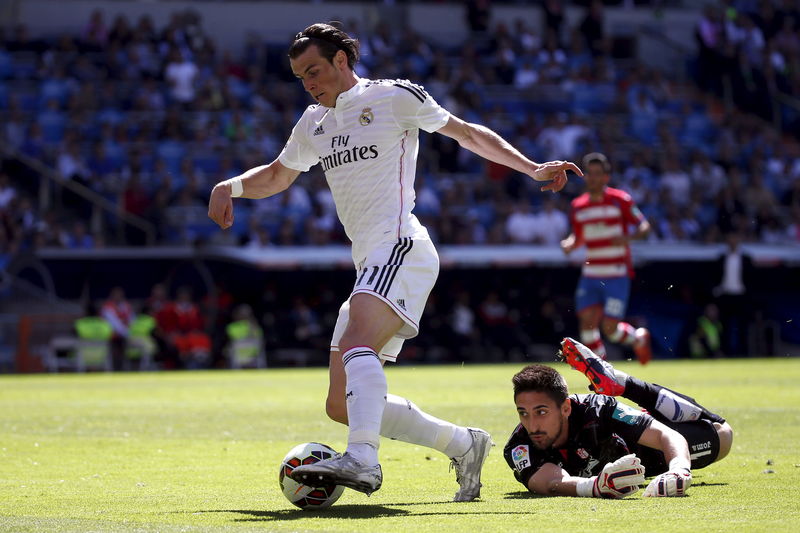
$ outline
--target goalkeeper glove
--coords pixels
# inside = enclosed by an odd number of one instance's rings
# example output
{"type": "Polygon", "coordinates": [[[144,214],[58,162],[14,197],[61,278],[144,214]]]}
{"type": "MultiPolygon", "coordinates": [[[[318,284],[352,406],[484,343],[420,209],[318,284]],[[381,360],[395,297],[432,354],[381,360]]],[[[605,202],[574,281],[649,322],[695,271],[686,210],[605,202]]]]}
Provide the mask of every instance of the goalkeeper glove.
{"type": "Polygon", "coordinates": [[[618,459],[612,463],[606,464],[601,473],[597,476],[583,480],[576,485],[576,491],[578,496],[610,498],[619,499],[635,493],[644,482],[644,469],[639,458],[633,454],[629,454],[618,459]]]}
{"type": "Polygon", "coordinates": [[[687,468],[677,468],[661,474],[657,476],[648,484],[643,495],[645,497],[673,497],[686,495],[686,490],[690,487],[692,480],[691,471],[687,468]]]}

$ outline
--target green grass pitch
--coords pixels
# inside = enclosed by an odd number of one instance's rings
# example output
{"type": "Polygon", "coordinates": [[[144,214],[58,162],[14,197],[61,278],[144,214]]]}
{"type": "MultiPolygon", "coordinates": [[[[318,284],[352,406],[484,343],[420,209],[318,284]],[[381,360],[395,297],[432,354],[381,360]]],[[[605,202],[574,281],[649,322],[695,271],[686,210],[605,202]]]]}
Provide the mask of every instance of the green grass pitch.
{"type": "MultiPolygon", "coordinates": [[[[695,472],[688,498],[655,500],[636,497],[618,501],[592,499],[531,497],[515,480],[501,457],[501,448],[517,421],[510,390],[510,376],[523,365],[412,367],[390,367],[387,372],[391,392],[408,397],[430,413],[463,424],[487,428],[497,443],[484,467],[482,500],[469,503],[450,503],[457,487],[447,459],[437,452],[394,441],[382,442],[383,488],[369,498],[349,490],[330,510],[312,513],[294,508],[283,497],[276,482],[280,459],[296,443],[317,440],[342,451],[346,438],[345,428],[328,420],[322,412],[328,377],[325,369],[185,373],[0,376],[0,531],[184,531],[251,530],[288,531],[610,531],[798,531],[800,517],[800,359],[758,360],[656,361],[645,367],[623,362],[619,367],[644,379],[673,387],[727,417],[736,432],[732,453],[723,462],[695,472]]],[[[586,378],[561,364],[573,392],[586,391],[586,378]]]]}

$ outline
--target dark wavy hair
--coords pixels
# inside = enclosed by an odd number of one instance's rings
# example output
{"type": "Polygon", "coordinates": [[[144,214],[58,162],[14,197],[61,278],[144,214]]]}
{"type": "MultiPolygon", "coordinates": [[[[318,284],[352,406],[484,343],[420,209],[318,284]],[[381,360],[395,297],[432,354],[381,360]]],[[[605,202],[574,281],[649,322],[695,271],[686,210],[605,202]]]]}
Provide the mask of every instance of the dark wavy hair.
{"type": "Polygon", "coordinates": [[[539,364],[536,364],[527,366],[513,376],[512,381],[514,389],[514,399],[520,393],[529,391],[542,392],[548,395],[559,407],[567,398],[568,394],[568,390],[566,382],[562,375],[557,371],[547,366],[539,364]]]}
{"type": "Polygon", "coordinates": [[[314,45],[318,47],[320,54],[332,63],[334,55],[340,50],[345,52],[350,70],[354,68],[359,59],[359,43],[357,39],[353,39],[346,33],[332,24],[320,23],[315,23],[297,34],[289,48],[288,55],[293,60],[307,50],[309,46],[314,45]]]}

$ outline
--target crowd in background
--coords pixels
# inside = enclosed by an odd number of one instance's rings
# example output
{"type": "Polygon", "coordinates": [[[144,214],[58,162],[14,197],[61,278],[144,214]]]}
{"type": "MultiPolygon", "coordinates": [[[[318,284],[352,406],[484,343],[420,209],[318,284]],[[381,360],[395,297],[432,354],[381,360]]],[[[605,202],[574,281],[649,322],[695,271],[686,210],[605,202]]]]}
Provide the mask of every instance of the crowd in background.
{"type": "MultiPolygon", "coordinates": [[[[612,185],[628,190],[655,227],[650,239],[663,242],[714,242],[734,230],[750,241],[779,243],[800,242],[800,151],[796,140],[775,129],[744,102],[761,102],[755,95],[735,99],[740,108],[725,112],[716,82],[725,76],[708,68],[724,53],[735,86],[764,88],[757,79],[742,74],[774,76],[776,86],[797,95],[799,14],[790,1],[768,10],[765,2],[727,2],[706,12],[696,23],[701,52],[695,63],[699,83],[681,83],[632,60],[613,58],[611,38],[604,32],[602,2],[593,2],[577,26],[567,27],[560,2],[547,1],[541,28],[523,22],[489,25],[480,10],[468,9],[471,37],[459,47],[448,48],[426,40],[412,30],[383,23],[369,29],[349,20],[343,27],[361,40],[362,59],[356,71],[363,76],[414,79],[456,116],[490,126],[535,160],[578,159],[588,150],[606,152],[614,164],[612,185]]],[[[110,21],[98,9],[80,33],[33,40],[22,25],[0,33],[0,138],[16,151],[51,165],[64,178],[84,185],[126,210],[153,223],[160,243],[181,244],[202,241],[253,247],[346,242],[321,171],[316,167],[282,195],[262,201],[237,201],[236,223],[230,232],[218,232],[204,214],[212,185],[276,156],[308,99],[288,68],[284,43],[269,43],[252,33],[240,55],[218,49],[197,11],[177,11],[161,29],[146,15],[132,21],[121,14],[110,21]]],[[[555,243],[567,233],[568,201],[582,190],[580,180],[574,179],[563,195],[542,195],[530,180],[506,168],[483,161],[440,135],[425,135],[420,153],[416,212],[439,244],[555,243]]],[[[83,199],[66,191],[58,204],[39,210],[36,191],[6,172],[0,174],[0,251],[7,253],[34,246],[89,248],[114,244],[141,244],[141,239],[102,232],[83,199]]]]}

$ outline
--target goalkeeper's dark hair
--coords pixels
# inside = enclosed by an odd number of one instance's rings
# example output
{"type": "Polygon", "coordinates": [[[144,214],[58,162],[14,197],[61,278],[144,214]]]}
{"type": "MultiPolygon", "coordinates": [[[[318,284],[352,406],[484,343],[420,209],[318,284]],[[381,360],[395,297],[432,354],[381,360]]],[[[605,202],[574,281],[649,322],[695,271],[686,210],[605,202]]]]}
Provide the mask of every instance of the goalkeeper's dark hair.
{"type": "Polygon", "coordinates": [[[535,364],[527,366],[513,376],[512,381],[514,389],[514,399],[520,393],[529,391],[546,393],[559,407],[567,398],[568,394],[568,390],[566,382],[562,375],[555,370],[547,366],[539,364],[535,364]]]}
{"type": "Polygon", "coordinates": [[[317,46],[321,55],[331,63],[337,52],[341,50],[346,54],[349,67],[353,70],[359,59],[359,41],[353,38],[332,23],[315,23],[298,33],[289,48],[288,54],[291,59],[295,59],[313,45],[317,46]]]}

